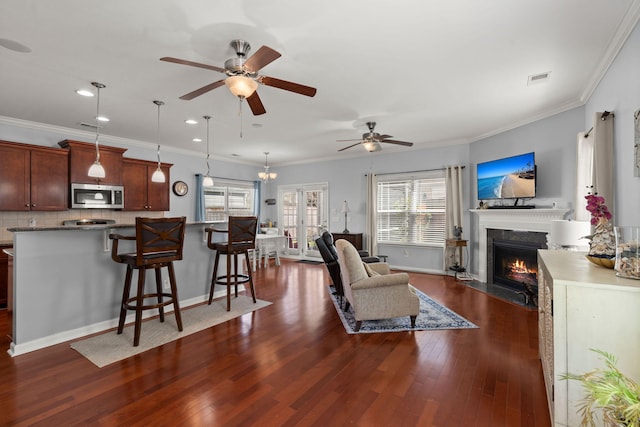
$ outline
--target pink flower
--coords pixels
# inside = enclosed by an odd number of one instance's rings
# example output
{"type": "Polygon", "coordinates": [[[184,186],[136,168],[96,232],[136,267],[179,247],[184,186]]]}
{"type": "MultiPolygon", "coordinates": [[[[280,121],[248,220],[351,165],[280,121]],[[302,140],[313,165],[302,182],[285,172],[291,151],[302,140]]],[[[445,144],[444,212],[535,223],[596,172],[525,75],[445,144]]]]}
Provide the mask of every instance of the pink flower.
{"type": "Polygon", "coordinates": [[[596,194],[588,194],[585,198],[587,201],[586,209],[591,215],[591,224],[594,225],[598,223],[602,219],[610,220],[612,216],[605,204],[605,198],[596,194]]]}

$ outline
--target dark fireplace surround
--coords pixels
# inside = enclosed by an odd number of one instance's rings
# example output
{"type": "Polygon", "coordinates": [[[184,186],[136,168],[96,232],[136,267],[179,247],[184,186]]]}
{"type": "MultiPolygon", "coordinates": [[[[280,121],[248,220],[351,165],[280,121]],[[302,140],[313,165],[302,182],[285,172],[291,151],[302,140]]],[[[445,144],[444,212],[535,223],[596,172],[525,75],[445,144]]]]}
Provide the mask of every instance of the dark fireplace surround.
{"type": "Polygon", "coordinates": [[[494,229],[487,229],[487,283],[498,285],[520,292],[525,291],[527,287],[537,290],[537,249],[547,249],[547,232],[494,229]]]}

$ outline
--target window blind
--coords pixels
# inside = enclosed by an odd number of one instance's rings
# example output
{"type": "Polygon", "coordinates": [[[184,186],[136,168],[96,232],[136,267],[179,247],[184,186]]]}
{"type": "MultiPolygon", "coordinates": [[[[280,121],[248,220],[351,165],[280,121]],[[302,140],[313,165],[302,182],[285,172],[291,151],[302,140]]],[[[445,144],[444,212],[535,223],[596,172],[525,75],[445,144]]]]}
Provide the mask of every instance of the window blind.
{"type": "Polygon", "coordinates": [[[222,222],[226,222],[229,216],[248,216],[254,214],[254,205],[255,191],[253,183],[241,181],[225,180],[215,179],[213,187],[204,188],[205,217],[206,221],[222,222]]]}
{"type": "Polygon", "coordinates": [[[429,246],[443,246],[445,239],[445,217],[446,201],[445,178],[443,170],[405,174],[383,175],[378,177],[377,207],[377,238],[379,243],[396,244],[409,244],[429,246]]]}

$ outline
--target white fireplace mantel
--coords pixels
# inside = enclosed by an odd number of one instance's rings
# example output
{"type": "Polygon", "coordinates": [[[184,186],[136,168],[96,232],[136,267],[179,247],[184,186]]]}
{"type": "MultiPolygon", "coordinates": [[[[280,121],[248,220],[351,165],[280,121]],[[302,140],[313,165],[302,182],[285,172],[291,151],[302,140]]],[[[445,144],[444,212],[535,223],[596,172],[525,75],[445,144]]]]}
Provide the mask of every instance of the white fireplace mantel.
{"type": "Polygon", "coordinates": [[[497,229],[523,231],[543,232],[548,233],[551,227],[551,221],[564,219],[565,214],[570,211],[567,209],[472,209],[471,212],[477,215],[479,219],[478,240],[478,250],[479,254],[478,267],[478,280],[484,283],[487,279],[487,229],[497,229]]]}

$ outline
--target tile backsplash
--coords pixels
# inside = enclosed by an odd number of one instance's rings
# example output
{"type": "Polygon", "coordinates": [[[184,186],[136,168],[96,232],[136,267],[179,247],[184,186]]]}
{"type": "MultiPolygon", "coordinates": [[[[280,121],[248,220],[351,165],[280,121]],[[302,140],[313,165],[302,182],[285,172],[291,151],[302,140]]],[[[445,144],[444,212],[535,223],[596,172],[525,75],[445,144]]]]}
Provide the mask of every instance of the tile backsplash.
{"type": "Polygon", "coordinates": [[[73,219],[85,219],[89,218],[100,219],[111,219],[115,220],[117,224],[134,224],[137,216],[163,217],[165,212],[148,212],[126,211],[119,211],[104,209],[76,209],[72,210],[55,212],[41,211],[22,211],[18,212],[10,211],[0,211],[0,242],[8,242],[13,241],[13,233],[8,231],[7,228],[22,227],[49,227],[62,226],[63,221],[73,219]]]}

